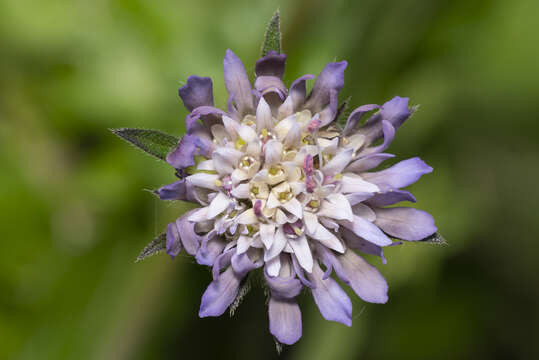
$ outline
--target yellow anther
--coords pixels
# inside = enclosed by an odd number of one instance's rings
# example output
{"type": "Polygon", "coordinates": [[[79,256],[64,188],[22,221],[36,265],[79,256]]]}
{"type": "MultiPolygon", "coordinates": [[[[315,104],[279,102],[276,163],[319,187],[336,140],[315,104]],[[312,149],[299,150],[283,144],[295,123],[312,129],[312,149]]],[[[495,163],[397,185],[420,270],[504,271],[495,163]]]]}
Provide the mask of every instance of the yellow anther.
{"type": "Polygon", "coordinates": [[[218,179],[216,179],[215,181],[214,179],[214,183],[217,187],[221,187],[222,185],[222,181],[218,179]]]}
{"type": "Polygon", "coordinates": [[[343,176],[343,174],[341,173],[336,174],[334,177],[336,180],[342,180],[343,176]]]}
{"type": "Polygon", "coordinates": [[[264,138],[268,136],[268,130],[265,128],[261,130],[261,133],[264,138]]]}
{"type": "Polygon", "coordinates": [[[309,200],[308,206],[312,208],[318,208],[320,206],[320,202],[317,200],[311,200],[310,202],[309,200]]]}
{"type": "Polygon", "coordinates": [[[235,142],[235,148],[239,150],[247,143],[240,137],[239,136],[235,142]]]}
{"type": "Polygon", "coordinates": [[[278,165],[273,165],[268,169],[269,174],[275,176],[275,175],[279,175],[283,172],[282,168],[278,165]]]}
{"type": "Polygon", "coordinates": [[[301,138],[301,142],[304,144],[309,145],[315,145],[315,140],[313,136],[311,134],[307,133],[303,133],[301,138]]]}

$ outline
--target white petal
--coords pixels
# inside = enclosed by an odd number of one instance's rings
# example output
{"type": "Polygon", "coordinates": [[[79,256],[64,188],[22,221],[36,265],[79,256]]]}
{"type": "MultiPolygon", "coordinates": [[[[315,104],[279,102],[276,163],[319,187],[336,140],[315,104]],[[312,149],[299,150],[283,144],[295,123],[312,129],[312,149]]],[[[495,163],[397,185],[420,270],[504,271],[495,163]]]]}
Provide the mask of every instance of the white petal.
{"type": "Polygon", "coordinates": [[[207,220],[207,215],[209,207],[204,207],[197,210],[197,211],[193,213],[188,217],[188,221],[197,223],[200,222],[207,220]]]}
{"type": "Polygon", "coordinates": [[[231,179],[233,184],[237,184],[242,181],[247,179],[248,178],[248,174],[244,171],[239,169],[235,169],[231,174],[231,179]]]}
{"type": "Polygon", "coordinates": [[[280,162],[283,149],[282,143],[276,140],[271,140],[266,143],[266,144],[264,148],[265,154],[265,162],[268,164],[275,164],[279,162],[280,162]]]}
{"type": "Polygon", "coordinates": [[[312,254],[310,249],[309,244],[305,236],[302,236],[296,239],[289,239],[288,243],[293,250],[296,257],[301,267],[305,269],[308,273],[312,272],[313,265],[313,261],[312,254]]]}
{"type": "Polygon", "coordinates": [[[263,97],[261,97],[256,111],[256,118],[257,130],[259,133],[263,129],[268,129],[268,130],[273,128],[273,122],[272,117],[271,110],[269,106],[263,97]]]}
{"type": "Polygon", "coordinates": [[[288,222],[289,219],[288,218],[284,213],[282,210],[278,209],[277,210],[275,214],[275,220],[277,224],[282,225],[288,222]]]}
{"type": "Polygon", "coordinates": [[[265,252],[264,257],[264,261],[268,262],[268,260],[272,259],[280,254],[287,244],[287,239],[282,229],[282,227],[279,227],[279,228],[275,234],[275,236],[272,245],[269,250],[265,252]]]}
{"type": "Polygon", "coordinates": [[[238,239],[237,244],[237,248],[236,250],[237,254],[241,254],[247,251],[252,243],[253,242],[253,238],[252,237],[244,236],[240,236],[238,239]]]}
{"type": "Polygon", "coordinates": [[[301,219],[303,215],[303,211],[301,203],[295,198],[293,198],[281,206],[284,208],[295,216],[301,219]]]}
{"type": "Polygon", "coordinates": [[[364,144],[365,140],[365,136],[361,134],[355,134],[349,137],[348,136],[349,144],[348,142],[348,147],[350,147],[355,151],[356,151],[364,144]]]}
{"type": "Polygon", "coordinates": [[[249,184],[240,184],[234,188],[231,192],[231,195],[235,197],[236,198],[244,199],[249,198],[250,191],[249,186],[249,184]]]}
{"type": "Polygon", "coordinates": [[[285,138],[293,124],[296,122],[295,118],[295,114],[290,116],[282,120],[278,123],[277,124],[274,129],[274,132],[281,141],[285,138]]]}
{"type": "Polygon", "coordinates": [[[368,182],[364,180],[360,177],[356,175],[350,174],[345,174],[341,180],[341,192],[346,193],[368,192],[373,193],[379,191],[379,188],[374,184],[368,182]]]}
{"type": "Polygon", "coordinates": [[[280,256],[276,256],[276,257],[266,262],[266,269],[269,276],[275,277],[279,275],[280,269],[281,267],[280,256]]]}
{"type": "Polygon", "coordinates": [[[199,170],[203,170],[210,171],[215,170],[214,163],[213,165],[213,160],[208,160],[202,161],[198,164],[197,169],[199,170]]]}
{"type": "Polygon", "coordinates": [[[278,113],[279,119],[282,119],[289,116],[293,114],[294,110],[294,105],[291,96],[288,96],[284,102],[281,105],[278,110],[278,113]]]}
{"type": "Polygon", "coordinates": [[[327,163],[323,166],[322,171],[325,175],[333,176],[343,171],[343,170],[349,163],[352,159],[353,155],[353,149],[346,149],[340,152],[327,163]]]}
{"type": "Polygon", "coordinates": [[[344,218],[352,219],[353,215],[352,209],[348,200],[343,194],[337,193],[333,193],[328,195],[327,195],[326,199],[334,205],[338,207],[340,211],[342,211],[344,215],[344,218]]]}
{"type": "Polygon", "coordinates": [[[294,122],[290,128],[283,141],[284,145],[288,147],[294,147],[298,145],[301,139],[301,129],[300,125],[296,122],[294,122]]]}
{"type": "Polygon", "coordinates": [[[222,118],[223,124],[225,128],[226,131],[233,140],[237,137],[237,130],[236,130],[238,126],[239,125],[237,121],[227,116],[223,115],[222,118]]]}
{"type": "Polygon", "coordinates": [[[245,211],[241,214],[238,216],[237,221],[239,224],[243,224],[248,225],[257,223],[259,221],[258,220],[252,208],[245,211]]]}
{"type": "Polygon", "coordinates": [[[225,141],[224,140],[228,138],[228,135],[223,125],[219,124],[214,124],[216,125],[211,126],[211,133],[214,139],[217,140],[217,144],[221,144],[225,141]]]}
{"type": "Polygon", "coordinates": [[[267,201],[266,206],[270,209],[278,207],[280,204],[279,200],[277,199],[273,193],[270,193],[267,201]]]}
{"type": "Polygon", "coordinates": [[[231,201],[224,193],[219,192],[216,197],[212,200],[209,206],[207,217],[208,219],[212,219],[213,218],[225,210],[229,205],[231,201]]]}
{"type": "Polygon", "coordinates": [[[239,125],[238,128],[238,133],[242,140],[243,139],[247,143],[251,142],[257,138],[257,135],[254,129],[247,125],[239,125]]]}
{"type": "Polygon", "coordinates": [[[218,180],[220,175],[214,174],[201,173],[197,173],[187,177],[186,180],[192,184],[192,185],[213,190],[218,191],[219,189],[217,185],[216,184],[216,180],[218,180]]]}
{"type": "Polygon", "coordinates": [[[339,203],[335,203],[332,201],[328,201],[330,196],[333,195],[343,195],[339,194],[332,194],[327,197],[328,200],[323,200],[319,210],[317,213],[318,217],[323,216],[339,220],[344,220],[353,221],[353,213],[348,201],[344,201],[339,203]]]}
{"type": "Polygon", "coordinates": [[[267,249],[269,249],[272,245],[275,233],[275,225],[273,224],[260,224],[260,229],[259,231],[261,239],[267,249]]]}
{"type": "Polygon", "coordinates": [[[305,211],[303,215],[303,219],[307,230],[310,233],[314,232],[319,224],[318,221],[317,216],[311,212],[305,211]]]}
{"type": "Polygon", "coordinates": [[[319,223],[315,232],[309,234],[309,236],[316,240],[317,240],[328,248],[332,249],[340,253],[344,253],[344,247],[341,241],[332,233],[319,223]]]}

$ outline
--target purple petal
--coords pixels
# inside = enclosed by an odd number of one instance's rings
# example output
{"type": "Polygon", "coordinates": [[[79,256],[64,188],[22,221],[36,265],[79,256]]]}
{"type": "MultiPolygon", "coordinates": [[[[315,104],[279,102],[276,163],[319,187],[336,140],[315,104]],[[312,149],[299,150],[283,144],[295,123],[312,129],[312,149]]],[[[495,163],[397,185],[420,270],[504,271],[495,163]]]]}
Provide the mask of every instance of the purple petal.
{"type": "Polygon", "coordinates": [[[286,55],[284,54],[278,54],[274,51],[270,51],[263,57],[257,60],[255,67],[255,72],[257,76],[275,76],[279,78],[282,78],[285,69],[286,55]]]}
{"type": "Polygon", "coordinates": [[[204,238],[203,243],[206,245],[200,247],[196,255],[196,259],[197,263],[201,265],[212,266],[214,265],[216,260],[222,252],[226,244],[226,243],[217,237],[212,238],[207,240],[206,242],[204,238]]]}
{"type": "Polygon", "coordinates": [[[335,117],[337,113],[338,103],[338,91],[332,88],[329,92],[329,104],[319,113],[320,115],[319,119],[320,123],[319,127],[324,127],[328,125],[335,120],[335,117]]]}
{"type": "Polygon", "coordinates": [[[176,169],[183,169],[187,167],[195,165],[194,155],[211,153],[211,144],[209,144],[203,139],[195,135],[191,135],[187,134],[182,137],[176,149],[167,155],[166,161],[176,169]]]}
{"type": "Polygon", "coordinates": [[[186,116],[185,122],[187,133],[190,134],[197,130],[198,119],[202,119],[206,127],[206,128],[210,128],[212,124],[218,123],[222,115],[226,115],[226,113],[220,109],[216,108],[212,106],[200,106],[195,108],[191,113],[186,116]]]}
{"type": "Polygon", "coordinates": [[[375,154],[370,154],[355,161],[350,164],[345,170],[346,171],[356,173],[360,173],[374,168],[381,164],[384,161],[395,156],[396,155],[385,153],[373,153],[375,154]]]}
{"type": "Polygon", "coordinates": [[[168,224],[166,232],[166,252],[170,255],[172,259],[180,253],[182,247],[178,230],[176,223],[173,222],[168,224]]]}
{"type": "Polygon", "coordinates": [[[282,103],[286,97],[287,90],[286,87],[280,78],[275,76],[259,76],[255,81],[255,90],[261,93],[261,95],[265,95],[272,92],[278,95],[282,103]]]}
{"type": "Polygon", "coordinates": [[[230,250],[226,251],[218,256],[215,261],[212,270],[212,275],[214,280],[216,280],[219,276],[222,269],[229,266],[231,264],[231,260],[232,256],[236,253],[236,249],[228,249],[230,250]]]}
{"type": "Polygon", "coordinates": [[[409,99],[397,96],[382,105],[379,112],[370,117],[366,123],[360,128],[359,132],[366,136],[366,145],[373,143],[377,139],[382,136],[382,120],[389,121],[395,129],[398,129],[402,124],[411,114],[408,104],[409,99]]]}
{"type": "Polygon", "coordinates": [[[243,64],[239,58],[229,49],[227,49],[224,59],[224,73],[225,85],[228,92],[232,96],[237,108],[239,115],[242,116],[248,113],[252,113],[254,109],[253,97],[250,83],[243,64]]]}
{"type": "Polygon", "coordinates": [[[196,202],[196,198],[194,196],[194,190],[191,184],[184,179],[182,179],[170,184],[164,186],[154,191],[161,200],[178,200],[196,202]]]}
{"type": "Polygon", "coordinates": [[[383,254],[383,248],[359,237],[350,230],[343,227],[340,228],[340,233],[347,246],[357,250],[363,253],[377,256],[381,258],[383,265],[387,262],[383,254]]]}
{"type": "Polygon", "coordinates": [[[437,230],[432,216],[424,211],[413,208],[403,207],[385,208],[374,208],[377,217],[374,223],[377,225],[385,232],[394,237],[405,240],[414,241],[421,240],[436,232],[437,230]]]}
{"type": "Polygon", "coordinates": [[[231,259],[231,263],[232,267],[238,276],[243,277],[249,272],[253,270],[262,266],[264,262],[260,261],[253,262],[246,253],[239,254],[235,253],[231,259]]]}
{"type": "Polygon", "coordinates": [[[368,204],[374,207],[382,207],[395,204],[399,202],[404,201],[416,202],[415,198],[409,191],[403,190],[392,190],[385,193],[377,194],[371,198],[367,200],[368,204]]]}
{"type": "Polygon", "coordinates": [[[378,146],[374,147],[369,147],[362,151],[362,155],[365,155],[375,153],[379,153],[383,151],[389,147],[393,140],[395,136],[395,129],[392,124],[388,121],[382,119],[382,124],[383,136],[384,140],[383,143],[378,146]]]}
{"type": "Polygon", "coordinates": [[[323,317],[327,320],[339,322],[348,326],[352,326],[352,303],[350,299],[334,279],[330,278],[323,279],[323,273],[318,264],[315,263],[312,274],[307,276],[316,287],[310,290],[314,299],[323,317]]]}
{"type": "Polygon", "coordinates": [[[409,104],[409,98],[405,98],[396,96],[394,98],[387,102],[383,104],[380,110],[380,114],[383,119],[389,121],[396,129],[400,127],[404,122],[411,114],[408,104],[409,104]]]}
{"type": "Polygon", "coordinates": [[[194,109],[201,106],[213,106],[213,98],[212,83],[211,79],[207,77],[189,76],[186,85],[179,88],[178,92],[185,106],[190,112],[194,109]]]}
{"type": "Polygon", "coordinates": [[[294,111],[299,110],[305,102],[306,94],[306,80],[314,79],[316,76],[308,74],[297,79],[291,84],[290,88],[289,95],[292,101],[294,111]]]}
{"type": "Polygon", "coordinates": [[[299,306],[294,300],[286,299],[277,299],[273,297],[270,297],[268,313],[269,313],[270,333],[281,343],[291,345],[298,341],[301,337],[302,333],[302,327],[301,312],[299,306]]]}
{"type": "Polygon", "coordinates": [[[382,246],[386,246],[391,244],[392,242],[377,226],[370,222],[359,216],[354,216],[353,222],[345,221],[341,221],[341,224],[353,232],[358,236],[363,238],[377,245],[382,246]]]}
{"type": "Polygon", "coordinates": [[[365,113],[371,111],[380,107],[379,105],[373,104],[369,104],[367,105],[363,105],[355,109],[350,115],[347,120],[345,127],[344,132],[343,132],[345,136],[352,134],[357,125],[365,113]]]}
{"type": "Polygon", "coordinates": [[[363,179],[378,186],[382,192],[385,192],[394,189],[405,187],[415,182],[424,174],[432,172],[432,167],[428,166],[424,161],[417,157],[409,159],[400,162],[387,169],[378,172],[362,174],[363,179]]]}
{"type": "Polygon", "coordinates": [[[176,220],[176,224],[179,232],[182,244],[188,254],[195,256],[199,248],[202,237],[195,233],[195,223],[190,222],[187,220],[189,216],[199,209],[195,209],[188,212],[181,217],[176,220]]]}
{"type": "Polygon", "coordinates": [[[336,90],[337,94],[344,85],[344,71],[347,66],[347,61],[327,64],[317,78],[310,95],[304,107],[311,109],[314,113],[318,112],[326,105],[330,102],[331,90],[336,90]]]}
{"type": "Polygon", "coordinates": [[[296,257],[292,254],[291,256],[292,260],[293,268],[295,272],[302,284],[308,287],[313,288],[314,286],[306,277],[304,273],[304,271],[299,264],[299,263],[296,257]]]}
{"type": "Polygon", "coordinates": [[[387,294],[388,286],[384,278],[379,271],[352,250],[348,249],[343,255],[335,255],[340,266],[334,265],[335,270],[340,279],[351,287],[361,299],[368,302],[377,303],[383,303],[387,302],[388,298],[387,294]]]}
{"type": "Polygon", "coordinates": [[[202,296],[201,306],[199,312],[199,317],[218,316],[222,315],[234,300],[235,300],[240,284],[242,278],[235,273],[230,266],[226,271],[219,275],[219,277],[210,284],[202,296]]]}
{"type": "Polygon", "coordinates": [[[288,299],[293,298],[299,294],[303,286],[301,282],[296,278],[294,273],[292,276],[286,277],[281,277],[279,276],[273,277],[267,274],[267,271],[264,271],[265,278],[266,282],[270,288],[271,293],[272,297],[283,299],[288,299]]]}

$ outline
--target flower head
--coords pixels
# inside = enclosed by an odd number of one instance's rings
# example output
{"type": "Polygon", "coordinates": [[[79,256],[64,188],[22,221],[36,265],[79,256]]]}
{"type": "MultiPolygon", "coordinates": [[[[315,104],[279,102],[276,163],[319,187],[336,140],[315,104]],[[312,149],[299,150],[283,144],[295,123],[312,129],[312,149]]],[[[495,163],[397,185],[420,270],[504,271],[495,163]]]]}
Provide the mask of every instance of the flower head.
{"type": "Polygon", "coordinates": [[[262,271],[270,293],[269,306],[270,331],[280,343],[293,344],[302,336],[301,313],[295,298],[303,288],[309,289],[324,318],[351,326],[352,302],[333,276],[352,288],[362,300],[374,303],[386,303],[388,286],[380,272],[361,257],[359,253],[377,255],[385,262],[383,247],[401,244],[391,238],[410,241],[422,240],[436,232],[433,218],[425,212],[409,207],[386,207],[404,201],[415,202],[414,195],[403,189],[433,169],[418,158],[405,160],[381,171],[374,171],[383,161],[395,156],[384,152],[392,142],[396,131],[411,114],[408,98],[396,97],[380,106],[372,104],[360,106],[351,113],[342,130],[335,122],[338,111],[338,94],[344,84],[345,61],[328,63],[316,79],[311,94],[306,94],[306,81],[316,77],[309,75],[301,76],[287,88],[282,80],[287,55],[271,51],[255,63],[256,80],[252,86],[241,60],[228,49],[224,59],[224,78],[229,97],[227,111],[214,107],[211,79],[192,75],[178,92],[190,114],[185,118],[187,133],[165,160],[176,169],[181,179],[156,191],[161,199],[189,201],[201,205],[167,226],[166,250],[173,258],[183,249],[201,264],[213,267],[213,280],[203,295],[199,316],[220,316],[235,300],[243,280],[250,271],[262,271]],[[361,119],[370,112],[375,112],[362,124],[361,119]]]}
{"type": "Polygon", "coordinates": [[[345,61],[327,64],[318,76],[304,75],[286,87],[282,80],[287,55],[280,53],[279,13],[277,11],[267,29],[262,56],[255,64],[256,79],[252,85],[241,61],[230,49],[226,51],[224,62],[224,79],[229,96],[227,111],[214,107],[212,80],[206,77],[190,76],[178,93],[189,112],[185,120],[187,133],[180,139],[158,131],[137,129],[114,129],[115,133],[145,151],[169,163],[180,180],[154,191],[163,200],[182,200],[200,205],[168,225],[166,230],[143,250],[138,260],[165,249],[172,259],[184,250],[200,264],[212,267],[213,280],[203,294],[199,317],[220,316],[229,308],[233,312],[247,289],[243,282],[252,271],[263,272],[269,295],[268,307],[270,331],[279,343],[294,344],[302,335],[301,312],[295,299],[303,289],[310,290],[323,318],[352,326],[352,302],[334,277],[351,287],[360,298],[370,303],[386,303],[388,286],[380,272],[359,254],[377,255],[385,265],[383,247],[403,244],[401,240],[442,242],[430,214],[414,208],[393,205],[404,201],[415,202],[414,195],[403,189],[433,169],[418,158],[404,160],[382,170],[375,169],[394,155],[384,152],[393,141],[396,131],[412,113],[408,98],[395,97],[382,105],[369,104],[357,107],[342,126],[336,122],[343,107],[338,105],[338,95],[344,84],[345,61]],[[310,94],[306,90],[306,81],[314,79],[315,83],[310,94]]]}

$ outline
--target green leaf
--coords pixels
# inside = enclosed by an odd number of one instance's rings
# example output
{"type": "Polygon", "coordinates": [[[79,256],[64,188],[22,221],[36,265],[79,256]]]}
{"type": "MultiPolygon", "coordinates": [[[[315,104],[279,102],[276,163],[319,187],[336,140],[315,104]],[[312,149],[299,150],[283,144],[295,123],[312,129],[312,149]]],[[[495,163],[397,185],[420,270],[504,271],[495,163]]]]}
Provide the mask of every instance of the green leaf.
{"type": "Polygon", "coordinates": [[[179,141],[177,137],[155,130],[126,128],[122,128],[118,129],[111,129],[112,132],[133,145],[134,145],[147,153],[161,160],[165,160],[167,155],[175,149],[179,141]]]}
{"type": "Polygon", "coordinates": [[[437,232],[433,234],[424,239],[420,240],[422,242],[435,244],[442,245],[446,245],[448,244],[446,240],[440,233],[437,232]]]}
{"type": "Polygon", "coordinates": [[[349,114],[348,115],[349,108],[349,104],[351,100],[351,97],[349,97],[342,103],[341,103],[337,110],[337,112],[334,120],[337,125],[340,129],[344,129],[345,127],[347,118],[349,114]]]}
{"type": "Polygon", "coordinates": [[[280,14],[278,9],[274,14],[266,29],[264,40],[261,51],[261,56],[265,56],[269,51],[273,50],[277,52],[277,53],[281,53],[281,43],[280,20],[280,14]]]}
{"type": "Polygon", "coordinates": [[[167,234],[163,233],[158,236],[145,247],[142,251],[137,258],[135,262],[139,262],[145,259],[161,252],[166,249],[166,235],[167,234]]]}

